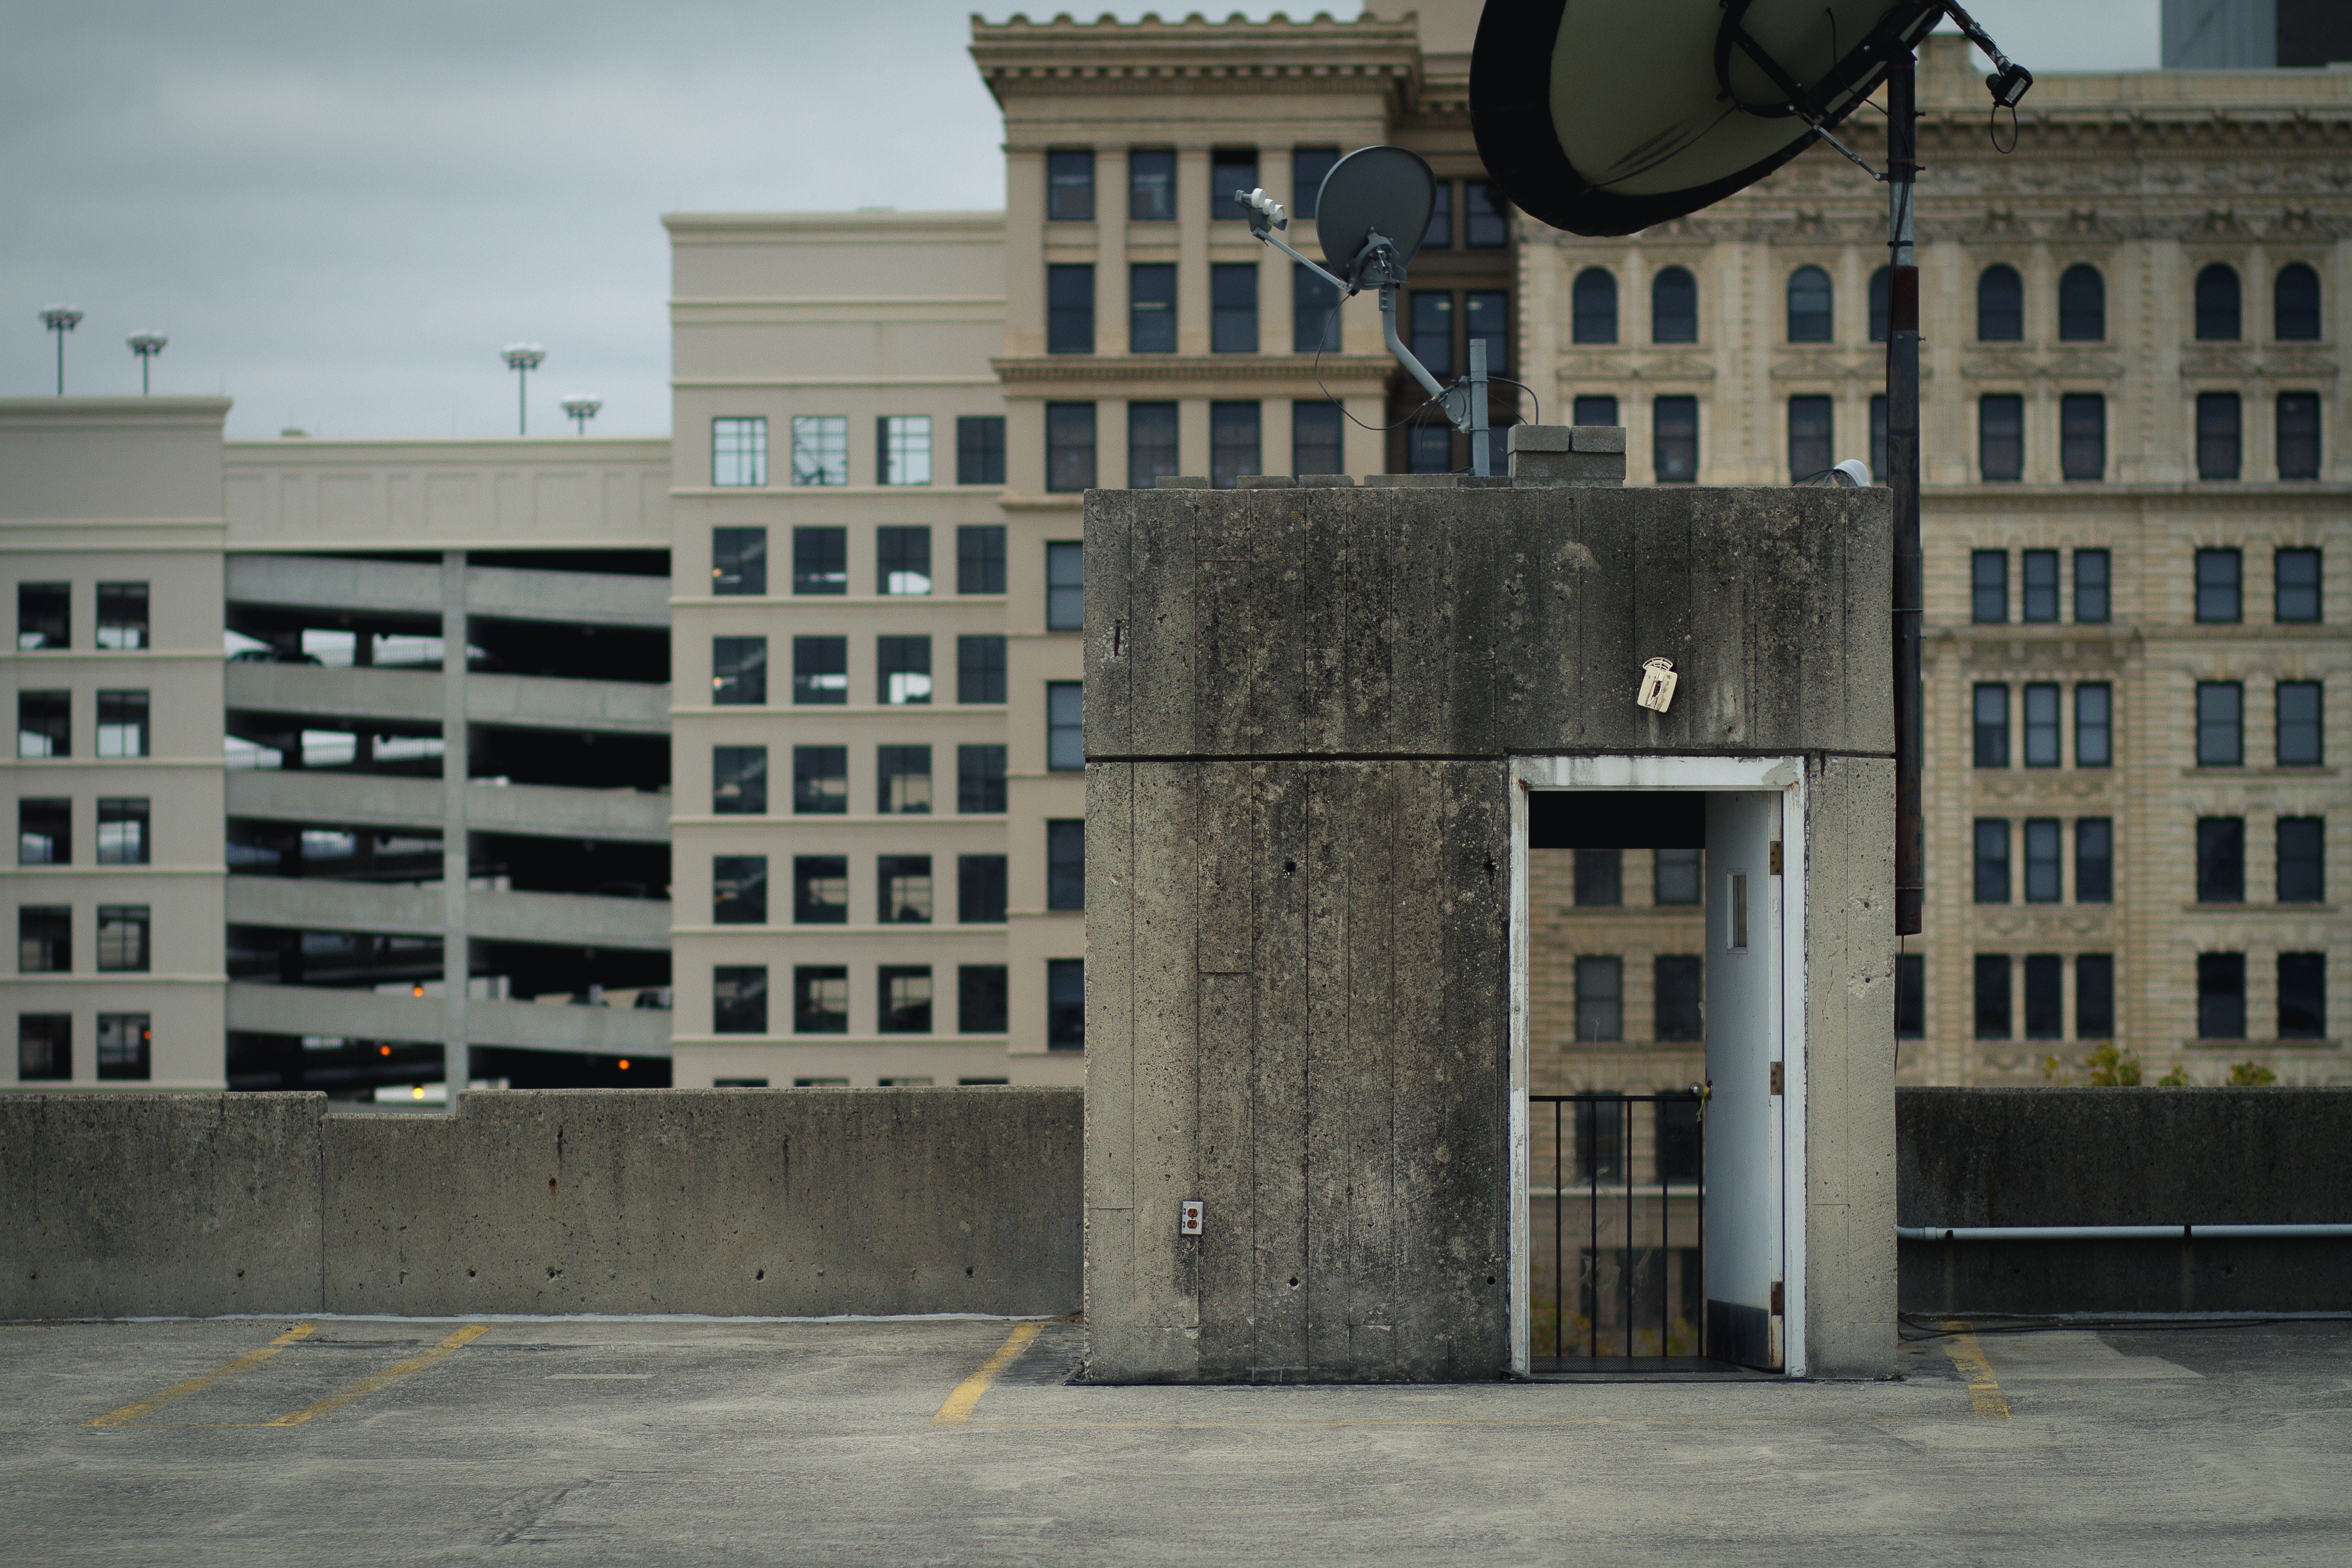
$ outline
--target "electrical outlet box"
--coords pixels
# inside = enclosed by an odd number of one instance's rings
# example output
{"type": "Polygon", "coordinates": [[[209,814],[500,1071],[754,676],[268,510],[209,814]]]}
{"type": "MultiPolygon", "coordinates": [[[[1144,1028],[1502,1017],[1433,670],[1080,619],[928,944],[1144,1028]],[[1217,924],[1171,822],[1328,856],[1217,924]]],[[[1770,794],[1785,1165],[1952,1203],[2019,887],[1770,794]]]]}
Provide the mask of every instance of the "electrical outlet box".
{"type": "Polygon", "coordinates": [[[1202,1234],[1204,1213],[1204,1206],[1200,1199],[1182,1200],[1180,1206],[1180,1235],[1197,1236],[1202,1234]]]}

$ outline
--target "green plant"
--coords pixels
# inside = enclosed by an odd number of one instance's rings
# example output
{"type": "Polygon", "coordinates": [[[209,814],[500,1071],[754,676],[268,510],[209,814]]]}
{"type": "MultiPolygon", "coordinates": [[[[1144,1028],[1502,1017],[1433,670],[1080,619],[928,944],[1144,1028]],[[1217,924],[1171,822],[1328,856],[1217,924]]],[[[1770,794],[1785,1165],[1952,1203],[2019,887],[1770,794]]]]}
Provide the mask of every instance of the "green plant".
{"type": "Polygon", "coordinates": [[[2120,1049],[2111,1041],[2103,1044],[2091,1052],[2085,1062],[2087,1072],[2085,1082],[2091,1086],[2140,1086],[2143,1082],[2143,1067],[2135,1051],[2120,1049]]]}
{"type": "Polygon", "coordinates": [[[2277,1075],[2270,1067],[2251,1060],[2231,1064],[2227,1082],[2232,1086],[2263,1086],[2277,1082],[2277,1075]]]}
{"type": "Polygon", "coordinates": [[[2188,1086],[2191,1082],[2184,1064],[2176,1063],[2171,1069],[2155,1081],[2155,1086],[2170,1087],[2188,1086]]]}
{"type": "Polygon", "coordinates": [[[2071,1074],[2063,1071],[2060,1058],[2054,1054],[2046,1054],[2041,1064],[2041,1070],[2046,1082],[2057,1086],[2070,1086],[2072,1082],[2071,1074]]]}

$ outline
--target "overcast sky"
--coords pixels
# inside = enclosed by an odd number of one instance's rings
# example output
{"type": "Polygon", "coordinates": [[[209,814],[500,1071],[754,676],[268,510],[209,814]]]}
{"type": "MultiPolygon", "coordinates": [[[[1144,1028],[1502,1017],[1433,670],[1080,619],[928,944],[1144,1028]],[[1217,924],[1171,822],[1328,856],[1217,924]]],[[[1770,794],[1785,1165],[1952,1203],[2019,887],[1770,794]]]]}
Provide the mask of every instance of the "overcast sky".
{"type": "MultiPolygon", "coordinates": [[[[55,361],[37,309],[62,301],[88,313],[66,348],[69,393],[136,392],[139,372],[123,340],[139,329],[168,334],[155,391],[233,393],[231,434],[272,434],[288,424],[329,436],[512,434],[516,389],[497,351],[515,340],[540,342],[549,356],[531,390],[531,429],[557,430],[562,395],[602,395],[598,434],[665,433],[668,425],[666,249],[658,215],[668,211],[1001,207],[1000,122],[966,53],[971,0],[671,0],[661,5],[581,0],[0,0],[0,396],[51,392],[55,361]]],[[[2158,61],[2158,0],[1976,0],[1972,9],[2011,55],[2038,70],[2152,68],[2158,61]]]]}

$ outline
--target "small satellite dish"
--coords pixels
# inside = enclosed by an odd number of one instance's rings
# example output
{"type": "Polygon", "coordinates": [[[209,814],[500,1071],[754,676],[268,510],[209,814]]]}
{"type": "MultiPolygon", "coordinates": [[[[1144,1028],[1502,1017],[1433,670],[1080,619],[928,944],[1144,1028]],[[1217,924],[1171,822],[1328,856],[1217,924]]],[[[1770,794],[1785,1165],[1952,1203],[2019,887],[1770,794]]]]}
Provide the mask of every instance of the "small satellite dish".
{"type": "Polygon", "coordinates": [[[1402,147],[1379,145],[1361,148],[1341,158],[1326,175],[1318,194],[1315,220],[1321,246],[1333,273],[1358,284],[1357,267],[1370,235],[1377,233],[1389,242],[1400,267],[1408,266],[1423,242],[1433,212],[1435,178],[1428,163],[1419,155],[1402,147]]]}

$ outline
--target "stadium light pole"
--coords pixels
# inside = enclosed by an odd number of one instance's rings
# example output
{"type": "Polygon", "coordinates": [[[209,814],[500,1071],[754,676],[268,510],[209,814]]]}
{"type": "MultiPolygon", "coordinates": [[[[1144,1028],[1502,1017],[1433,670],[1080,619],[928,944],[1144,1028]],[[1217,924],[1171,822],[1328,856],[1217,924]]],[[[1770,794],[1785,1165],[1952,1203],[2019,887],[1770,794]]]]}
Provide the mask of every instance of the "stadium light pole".
{"type": "Polygon", "coordinates": [[[603,405],[601,399],[592,396],[576,394],[563,400],[560,405],[565,415],[575,420],[575,434],[584,435],[586,423],[599,413],[603,405]]]}
{"type": "Polygon", "coordinates": [[[54,305],[41,309],[40,317],[47,329],[57,335],[57,393],[64,396],[63,353],[65,335],[72,330],[85,317],[82,311],[70,306],[54,305]]]}
{"type": "Polygon", "coordinates": [[[152,392],[151,378],[152,360],[164,350],[169,340],[164,335],[152,332],[142,332],[128,339],[128,346],[139,359],[142,368],[142,395],[152,392]]]}
{"type": "Polygon", "coordinates": [[[507,346],[501,352],[504,362],[518,374],[519,435],[527,434],[527,374],[541,364],[546,356],[540,345],[526,343],[514,343],[507,346]]]}

